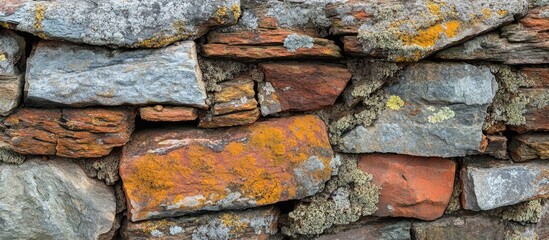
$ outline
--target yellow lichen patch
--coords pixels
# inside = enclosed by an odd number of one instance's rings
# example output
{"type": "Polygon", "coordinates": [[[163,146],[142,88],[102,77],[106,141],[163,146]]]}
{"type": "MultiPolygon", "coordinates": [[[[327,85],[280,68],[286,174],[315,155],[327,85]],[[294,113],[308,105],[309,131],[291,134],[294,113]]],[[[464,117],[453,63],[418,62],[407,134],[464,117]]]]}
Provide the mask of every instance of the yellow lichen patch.
{"type": "Polygon", "coordinates": [[[452,20],[445,23],[445,33],[448,38],[452,38],[456,36],[459,31],[459,28],[461,24],[462,23],[456,20],[452,20]]]}
{"type": "Polygon", "coordinates": [[[499,10],[497,11],[498,15],[503,16],[507,15],[508,13],[508,11],[504,10],[499,10]]]}
{"type": "Polygon", "coordinates": [[[404,102],[400,97],[395,95],[391,95],[388,100],[386,104],[387,108],[391,109],[392,110],[398,110],[403,107],[405,103],[404,102]]]}
{"type": "Polygon", "coordinates": [[[12,29],[12,27],[10,26],[11,25],[5,22],[0,22],[0,27],[2,27],[8,29],[12,29]]]}
{"type": "Polygon", "coordinates": [[[0,61],[6,61],[7,59],[6,55],[4,54],[0,54],[0,61]]]}
{"type": "Polygon", "coordinates": [[[224,18],[228,17],[227,16],[227,7],[224,6],[218,9],[217,10],[214,17],[215,21],[219,23],[219,24],[223,24],[225,23],[224,18]]]}
{"type": "Polygon", "coordinates": [[[236,233],[236,234],[240,233],[245,232],[248,227],[249,227],[249,222],[247,221],[243,221],[238,215],[231,213],[227,213],[229,214],[223,214],[220,218],[221,222],[225,227],[229,228],[232,233],[236,233]]]}
{"type": "Polygon", "coordinates": [[[435,3],[431,2],[427,4],[427,8],[430,14],[438,17],[441,16],[441,8],[440,4],[435,3]]]}
{"type": "Polygon", "coordinates": [[[233,14],[235,20],[239,19],[241,15],[241,10],[239,5],[237,4],[233,4],[230,9],[233,14]]]}
{"type": "Polygon", "coordinates": [[[39,31],[41,31],[43,27],[42,24],[42,22],[45,16],[45,12],[46,8],[43,4],[36,4],[35,15],[35,19],[34,28],[39,31]]]}
{"type": "Polygon", "coordinates": [[[418,31],[418,34],[412,36],[408,35],[402,35],[401,38],[402,42],[406,45],[414,45],[419,46],[423,48],[429,48],[435,45],[437,41],[440,37],[443,32],[444,34],[444,29],[441,23],[418,31]]]}
{"type": "Polygon", "coordinates": [[[482,11],[483,16],[486,20],[487,19],[491,18],[492,14],[490,10],[491,9],[485,8],[483,8],[482,11]]]}

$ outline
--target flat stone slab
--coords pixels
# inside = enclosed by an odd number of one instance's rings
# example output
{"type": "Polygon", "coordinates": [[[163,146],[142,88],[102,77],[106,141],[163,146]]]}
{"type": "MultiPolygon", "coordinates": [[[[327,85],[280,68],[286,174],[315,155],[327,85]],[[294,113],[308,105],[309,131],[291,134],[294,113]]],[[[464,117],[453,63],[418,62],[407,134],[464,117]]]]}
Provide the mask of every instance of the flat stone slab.
{"type": "Polygon", "coordinates": [[[464,209],[479,211],[484,210],[494,209],[499,207],[513,205],[521,202],[539,198],[544,198],[549,197],[549,167],[546,163],[537,161],[524,163],[516,163],[512,164],[499,161],[491,161],[488,159],[469,159],[465,163],[460,173],[463,189],[462,198],[462,205],[464,209]]]}
{"type": "Polygon", "coordinates": [[[33,158],[20,165],[0,164],[0,219],[0,239],[101,239],[101,235],[109,232],[114,224],[116,212],[116,204],[113,190],[99,181],[87,177],[85,173],[78,165],[57,159],[47,161],[43,161],[38,158],[33,158]]]}
{"type": "Polygon", "coordinates": [[[206,1],[184,0],[177,1],[165,0],[154,0],[150,1],[134,0],[121,1],[113,0],[96,0],[82,1],[62,0],[44,1],[22,0],[15,1],[9,0],[3,2],[0,8],[0,24],[5,27],[12,28],[19,31],[28,32],[45,39],[55,39],[95,45],[105,45],[117,47],[144,48],[151,48],[162,47],[181,40],[195,39],[206,33],[210,28],[235,24],[240,16],[240,0],[212,0],[206,1]]]}
{"type": "Polygon", "coordinates": [[[132,221],[137,221],[155,218],[172,217],[202,211],[213,211],[249,208],[313,195],[318,192],[330,177],[333,154],[328,138],[324,122],[315,116],[308,115],[285,118],[280,118],[259,122],[246,126],[212,130],[183,128],[177,129],[160,129],[137,132],[130,142],[124,146],[120,166],[120,173],[128,205],[128,218],[132,221]]]}
{"type": "Polygon", "coordinates": [[[195,42],[189,41],[159,49],[131,50],[110,50],[105,48],[70,44],[47,41],[43,41],[36,46],[28,62],[28,68],[26,76],[27,94],[25,101],[30,105],[37,106],[59,106],[82,107],[96,105],[114,106],[119,105],[151,105],[155,104],[184,105],[206,108],[206,94],[201,72],[198,66],[195,42]]]}
{"type": "Polygon", "coordinates": [[[462,63],[418,63],[403,70],[399,82],[385,89],[389,95],[386,104],[386,109],[381,112],[377,120],[370,126],[366,127],[361,125],[344,134],[338,145],[343,152],[354,153],[369,153],[373,152],[394,153],[421,156],[453,157],[479,153],[482,140],[482,126],[484,122],[487,107],[491,103],[497,89],[497,84],[489,69],[462,63]]]}
{"type": "Polygon", "coordinates": [[[156,238],[175,239],[267,239],[278,231],[278,226],[279,210],[274,207],[265,207],[241,211],[230,211],[215,213],[210,213],[197,216],[144,221],[136,223],[128,221],[124,224],[122,231],[122,236],[126,239],[152,239],[156,238]]]}
{"type": "Polygon", "coordinates": [[[25,50],[26,44],[24,38],[8,30],[0,30],[0,116],[5,116],[9,114],[18,106],[19,106],[23,88],[23,77],[20,72],[20,68],[25,59],[25,50]]]}

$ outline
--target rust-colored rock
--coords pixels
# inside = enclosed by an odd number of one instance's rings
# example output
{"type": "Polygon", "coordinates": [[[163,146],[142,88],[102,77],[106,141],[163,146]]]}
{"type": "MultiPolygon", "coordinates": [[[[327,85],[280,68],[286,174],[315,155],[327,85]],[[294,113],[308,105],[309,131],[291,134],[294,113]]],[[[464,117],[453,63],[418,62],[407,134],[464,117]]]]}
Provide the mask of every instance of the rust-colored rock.
{"type": "Polygon", "coordinates": [[[253,110],[257,108],[257,102],[255,98],[254,82],[248,74],[244,74],[231,81],[228,81],[220,83],[221,91],[214,93],[214,105],[212,110],[214,115],[220,115],[228,113],[240,111],[253,110]]]}
{"type": "Polygon", "coordinates": [[[128,141],[134,129],[135,114],[133,110],[121,108],[117,109],[98,109],[94,108],[82,109],[44,109],[24,108],[4,119],[3,124],[5,128],[2,138],[8,145],[10,149],[22,154],[41,155],[54,155],[73,158],[90,157],[99,157],[107,155],[111,152],[112,148],[123,145],[128,141]]]}
{"type": "Polygon", "coordinates": [[[520,135],[513,137],[509,146],[509,150],[513,161],[520,162],[537,159],[549,159],[549,133],[529,133],[520,135]]]}
{"type": "Polygon", "coordinates": [[[314,45],[310,48],[301,48],[294,51],[290,51],[282,45],[278,46],[258,46],[236,45],[214,44],[205,44],[202,49],[203,56],[214,58],[228,58],[246,61],[265,60],[288,59],[336,59],[341,57],[339,47],[329,40],[319,39],[314,39],[314,45]]]}
{"type": "Polygon", "coordinates": [[[198,113],[196,108],[184,107],[177,107],[157,105],[153,107],[144,107],[140,108],[140,116],[143,120],[155,122],[169,122],[190,121],[194,120],[198,118],[198,113]]]}
{"type": "Polygon", "coordinates": [[[486,154],[490,155],[499,159],[509,159],[509,156],[507,150],[507,139],[505,136],[493,135],[487,135],[483,140],[484,145],[485,147],[483,153],[486,154]]]}
{"type": "Polygon", "coordinates": [[[133,221],[182,215],[195,212],[229,209],[239,209],[271,204],[292,199],[298,199],[315,194],[330,177],[331,171],[330,164],[333,154],[323,121],[315,116],[308,115],[257,122],[248,126],[212,130],[196,129],[162,129],[138,132],[123,149],[120,167],[120,175],[122,179],[128,206],[128,217],[133,221]]]}
{"type": "Polygon", "coordinates": [[[516,126],[509,126],[511,130],[521,133],[529,132],[534,131],[549,131],[549,88],[534,88],[530,89],[520,89],[519,93],[528,99],[528,103],[525,108],[522,114],[526,122],[522,125],[516,126]]]}
{"type": "Polygon", "coordinates": [[[533,67],[526,67],[521,70],[521,72],[528,80],[533,85],[530,87],[537,88],[549,88],[549,68],[533,67]]]}
{"type": "Polygon", "coordinates": [[[207,114],[200,118],[199,127],[204,128],[208,128],[229,127],[234,126],[245,125],[253,123],[259,119],[260,113],[259,109],[255,108],[254,110],[237,112],[223,115],[215,116],[216,115],[207,114]]]}
{"type": "Polygon", "coordinates": [[[343,66],[316,63],[305,63],[288,62],[284,63],[273,63],[259,64],[265,75],[265,82],[261,83],[258,89],[262,115],[266,116],[275,113],[287,111],[301,111],[316,110],[333,105],[340,94],[342,93],[351,77],[351,73],[343,66]]]}
{"type": "Polygon", "coordinates": [[[433,220],[442,216],[451,197],[456,169],[456,163],[448,159],[433,157],[419,157],[391,154],[369,154],[361,157],[358,163],[358,168],[373,175],[373,182],[380,187],[380,192],[378,209],[373,215],[380,216],[403,217],[411,217],[426,220],[433,220]]]}

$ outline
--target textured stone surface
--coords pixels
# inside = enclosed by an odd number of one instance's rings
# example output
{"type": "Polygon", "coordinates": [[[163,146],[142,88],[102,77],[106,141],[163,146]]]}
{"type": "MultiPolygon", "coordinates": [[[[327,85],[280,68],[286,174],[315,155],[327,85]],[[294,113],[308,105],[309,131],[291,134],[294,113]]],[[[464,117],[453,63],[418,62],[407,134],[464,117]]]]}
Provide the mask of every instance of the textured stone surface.
{"type": "Polygon", "coordinates": [[[509,146],[509,151],[513,161],[519,162],[536,159],[549,159],[549,133],[529,133],[527,134],[519,135],[512,138],[511,142],[509,146]]]}
{"type": "Polygon", "coordinates": [[[0,22],[2,26],[31,33],[45,39],[58,39],[94,45],[105,45],[121,47],[162,47],[177,41],[189,39],[196,39],[213,27],[235,24],[241,13],[239,0],[218,0],[202,2],[191,0],[178,1],[162,0],[146,1],[136,0],[122,1],[106,0],[94,0],[82,2],[67,0],[41,1],[25,0],[15,1],[9,0],[0,6],[0,22]]]}
{"type": "Polygon", "coordinates": [[[531,87],[536,88],[549,88],[549,68],[545,67],[525,67],[521,69],[521,72],[532,85],[531,87]]]}
{"type": "Polygon", "coordinates": [[[117,109],[45,109],[23,108],[3,120],[1,127],[5,129],[1,138],[7,143],[9,148],[22,154],[41,155],[54,155],[74,158],[85,157],[101,157],[109,154],[113,147],[125,145],[134,129],[135,114],[133,110],[121,108],[117,109]]]}
{"type": "Polygon", "coordinates": [[[258,91],[262,115],[266,116],[275,113],[287,111],[300,111],[317,110],[326,107],[332,106],[335,102],[338,96],[342,93],[351,77],[351,73],[343,66],[315,63],[307,63],[288,62],[284,63],[273,63],[259,64],[265,75],[265,82],[260,83],[258,91]]]}
{"type": "Polygon", "coordinates": [[[14,165],[0,164],[0,197],[2,201],[0,205],[0,239],[97,239],[110,230],[114,223],[116,210],[115,198],[112,190],[99,181],[88,178],[78,165],[58,160],[42,161],[35,158],[27,161],[21,165],[14,165]]]}
{"type": "Polygon", "coordinates": [[[6,30],[0,30],[0,116],[5,116],[10,113],[19,105],[22,93],[23,83],[23,77],[20,72],[22,70],[21,66],[25,59],[25,40],[13,32],[6,30]]]}
{"type": "Polygon", "coordinates": [[[133,221],[171,216],[176,216],[203,210],[217,210],[246,208],[293,199],[298,199],[315,194],[330,177],[331,169],[329,165],[333,155],[324,124],[318,117],[308,115],[258,122],[248,126],[230,128],[225,130],[175,129],[150,130],[137,133],[123,149],[120,168],[120,174],[124,185],[128,206],[128,216],[133,221]]]}
{"type": "Polygon", "coordinates": [[[190,121],[194,120],[198,118],[198,113],[196,108],[166,106],[159,105],[152,107],[143,107],[139,109],[141,119],[148,121],[157,122],[171,122],[186,121],[190,121]]]}
{"type": "Polygon", "coordinates": [[[526,17],[519,20],[518,23],[509,25],[502,28],[501,33],[495,32],[480,36],[472,39],[458,46],[443,51],[437,54],[437,58],[457,60],[483,60],[501,62],[508,64],[534,64],[549,63],[549,17],[545,14],[549,10],[549,6],[531,9],[526,17]]]}
{"type": "Polygon", "coordinates": [[[487,135],[482,144],[486,143],[486,147],[482,152],[489,155],[499,159],[509,159],[509,155],[507,150],[507,146],[508,142],[506,137],[505,136],[495,135],[487,135]]]}
{"type": "Polygon", "coordinates": [[[494,77],[487,68],[481,68],[461,63],[419,63],[406,68],[402,73],[399,82],[385,89],[389,95],[386,105],[386,109],[381,112],[377,120],[369,127],[359,126],[344,135],[338,145],[342,151],[354,153],[385,152],[422,156],[434,156],[447,157],[464,156],[471,153],[479,153],[482,140],[482,127],[488,106],[494,97],[497,87],[494,77]]]}
{"type": "Polygon", "coordinates": [[[123,238],[132,240],[161,238],[164,239],[261,239],[267,239],[277,231],[279,213],[277,209],[273,207],[266,207],[249,210],[214,213],[207,214],[191,217],[171,218],[159,220],[152,220],[135,223],[127,221],[122,232],[123,238]]]}
{"type": "Polygon", "coordinates": [[[529,3],[525,0],[497,1],[474,0],[465,2],[461,1],[430,1],[426,0],[416,1],[360,1],[337,1],[326,11],[332,23],[331,32],[342,35],[358,35],[357,41],[353,39],[348,39],[343,41],[345,45],[352,44],[343,48],[347,49],[354,49],[351,53],[367,56],[387,59],[393,61],[416,61],[437,51],[460,42],[466,39],[493,29],[513,21],[515,16],[525,14],[529,3]]]}
{"type": "Polygon", "coordinates": [[[470,210],[487,210],[505,206],[513,205],[521,202],[538,198],[549,197],[549,165],[539,162],[518,163],[512,164],[499,161],[491,161],[488,159],[468,159],[461,170],[460,175],[463,191],[461,199],[463,208],[470,210]]]}
{"type": "Polygon", "coordinates": [[[412,239],[410,234],[411,226],[411,222],[388,220],[373,221],[364,220],[327,230],[328,232],[316,238],[318,240],[347,240],[351,239],[356,240],[376,240],[380,239],[389,240],[407,240],[412,239]]]}
{"type": "Polygon", "coordinates": [[[259,119],[260,115],[260,111],[256,108],[257,109],[247,111],[243,111],[222,115],[216,116],[211,114],[207,114],[200,117],[199,127],[204,128],[208,128],[229,127],[234,126],[247,125],[255,122],[259,119]]]}
{"type": "Polygon", "coordinates": [[[488,217],[480,215],[474,216],[453,216],[442,218],[432,222],[414,222],[412,225],[412,234],[419,240],[430,240],[447,239],[456,240],[461,239],[474,240],[497,239],[506,239],[505,222],[498,218],[488,217]]]}
{"type": "Polygon", "coordinates": [[[380,189],[379,201],[377,205],[377,210],[373,215],[380,216],[403,217],[411,217],[426,220],[433,220],[442,216],[447,206],[453,191],[454,178],[456,169],[456,163],[451,160],[439,158],[414,157],[405,155],[387,154],[369,154],[361,156],[358,164],[358,168],[365,172],[367,172],[373,176],[373,183],[377,185],[380,189]]]}
{"type": "Polygon", "coordinates": [[[518,92],[526,102],[524,108],[521,113],[524,118],[524,124],[516,126],[510,126],[510,129],[518,132],[523,133],[529,131],[549,131],[549,88],[533,88],[529,89],[520,89],[518,92]]]}
{"type": "Polygon", "coordinates": [[[28,62],[28,70],[26,76],[27,91],[26,102],[33,105],[67,105],[73,107],[79,107],[95,105],[147,105],[154,104],[187,105],[205,108],[206,93],[200,70],[198,66],[196,51],[194,42],[188,41],[160,49],[138,50],[111,50],[104,48],[44,41],[37,44],[28,62]]]}

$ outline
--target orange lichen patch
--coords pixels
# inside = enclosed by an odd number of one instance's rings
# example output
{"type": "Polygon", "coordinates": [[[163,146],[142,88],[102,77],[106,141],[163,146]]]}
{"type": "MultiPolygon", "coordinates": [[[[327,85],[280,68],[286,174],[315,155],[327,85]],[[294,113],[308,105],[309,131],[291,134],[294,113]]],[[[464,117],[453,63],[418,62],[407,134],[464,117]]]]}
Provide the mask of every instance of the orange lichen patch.
{"type": "Polygon", "coordinates": [[[434,3],[430,2],[432,3],[428,3],[427,6],[426,6],[430,14],[439,17],[437,16],[441,16],[441,8],[440,4],[434,3]]]}
{"type": "Polygon", "coordinates": [[[458,31],[461,24],[462,23],[456,20],[452,20],[454,21],[449,21],[445,23],[445,33],[448,38],[452,38],[456,36],[459,31],[458,31]]]}
{"type": "Polygon", "coordinates": [[[406,45],[415,45],[424,48],[428,48],[433,47],[440,38],[444,34],[449,38],[455,37],[457,35],[459,28],[461,24],[458,20],[454,20],[443,23],[434,25],[425,29],[418,30],[418,34],[412,36],[404,34],[400,37],[401,41],[406,45]]]}
{"type": "Polygon", "coordinates": [[[173,134],[160,132],[140,135],[124,148],[120,169],[132,221],[150,218],[152,213],[162,216],[168,216],[215,208],[235,208],[230,201],[234,201],[235,194],[241,194],[237,198],[249,202],[250,206],[271,204],[281,201],[304,197],[306,193],[302,189],[308,187],[301,185],[312,181],[315,184],[321,184],[329,178],[331,170],[329,164],[332,158],[331,148],[327,138],[325,126],[321,120],[314,116],[306,116],[267,121],[244,127],[213,131],[195,130],[181,131],[173,134]],[[313,156],[322,162],[324,169],[310,170],[304,167],[313,156]],[[297,168],[309,175],[299,177],[295,172],[297,168]],[[167,147],[174,148],[167,153],[156,149],[164,149],[167,147]],[[170,139],[158,140],[168,135],[170,139]]]}
{"type": "Polygon", "coordinates": [[[482,8],[482,13],[484,18],[487,19],[491,18],[492,17],[492,13],[490,9],[486,8],[484,8],[483,10],[482,8]]]}
{"type": "Polygon", "coordinates": [[[43,27],[42,24],[42,22],[45,16],[46,7],[42,4],[37,4],[36,6],[35,13],[35,17],[34,28],[39,31],[41,31],[43,27]]]}
{"type": "Polygon", "coordinates": [[[498,15],[503,16],[507,15],[508,13],[508,11],[504,10],[499,10],[497,11],[498,15]]]}
{"type": "Polygon", "coordinates": [[[234,19],[239,19],[241,15],[241,10],[239,5],[237,4],[233,4],[230,9],[233,14],[234,19]]]}
{"type": "Polygon", "coordinates": [[[224,18],[228,17],[227,16],[227,7],[223,6],[221,8],[217,9],[217,10],[214,17],[215,21],[219,23],[219,24],[223,24],[225,23],[224,18]]]}

